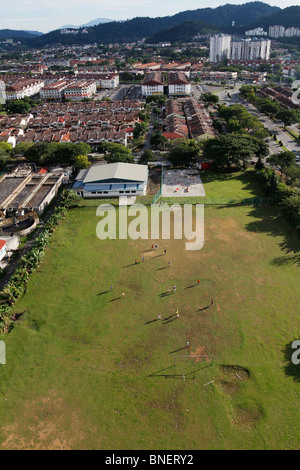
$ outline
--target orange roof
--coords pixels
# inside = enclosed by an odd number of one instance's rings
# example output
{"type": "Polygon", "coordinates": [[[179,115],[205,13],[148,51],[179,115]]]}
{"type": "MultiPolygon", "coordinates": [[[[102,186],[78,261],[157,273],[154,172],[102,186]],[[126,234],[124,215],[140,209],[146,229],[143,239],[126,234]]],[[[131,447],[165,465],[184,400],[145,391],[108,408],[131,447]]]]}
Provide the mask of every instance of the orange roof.
{"type": "Polygon", "coordinates": [[[61,139],[61,142],[69,142],[71,135],[71,133],[66,133],[68,134],[63,135],[61,139]]]}
{"type": "Polygon", "coordinates": [[[8,243],[4,240],[0,239],[0,250],[2,250],[2,248],[8,243]]]}
{"type": "Polygon", "coordinates": [[[161,134],[163,135],[163,136],[168,139],[173,139],[184,138],[184,136],[180,135],[179,134],[170,132],[171,133],[166,132],[161,134]]]}
{"type": "Polygon", "coordinates": [[[38,173],[43,174],[47,173],[47,169],[43,168],[41,169],[40,169],[38,173]]]}

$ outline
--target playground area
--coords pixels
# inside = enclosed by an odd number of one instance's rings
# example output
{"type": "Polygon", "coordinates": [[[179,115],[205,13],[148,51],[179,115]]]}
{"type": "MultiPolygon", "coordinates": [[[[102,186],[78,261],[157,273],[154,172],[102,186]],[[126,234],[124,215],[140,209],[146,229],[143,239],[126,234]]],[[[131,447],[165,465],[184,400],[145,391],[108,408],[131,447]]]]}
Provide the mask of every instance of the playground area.
{"type": "Polygon", "coordinates": [[[205,196],[205,190],[198,171],[189,169],[187,170],[166,170],[164,173],[162,189],[162,197],[192,197],[205,196]]]}

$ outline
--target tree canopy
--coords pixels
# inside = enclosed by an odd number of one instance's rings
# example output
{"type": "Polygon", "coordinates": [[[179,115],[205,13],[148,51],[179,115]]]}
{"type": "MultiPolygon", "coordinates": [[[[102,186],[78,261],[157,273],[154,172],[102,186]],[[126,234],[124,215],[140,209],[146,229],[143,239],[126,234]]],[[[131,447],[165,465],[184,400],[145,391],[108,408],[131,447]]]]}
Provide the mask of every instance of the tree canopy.
{"type": "Polygon", "coordinates": [[[268,155],[268,148],[265,142],[252,136],[245,134],[240,135],[238,134],[224,134],[215,139],[210,139],[204,142],[203,143],[203,155],[204,157],[213,161],[215,166],[219,169],[224,169],[229,168],[233,165],[245,169],[248,165],[251,159],[255,157],[260,158],[264,157],[268,155]]]}

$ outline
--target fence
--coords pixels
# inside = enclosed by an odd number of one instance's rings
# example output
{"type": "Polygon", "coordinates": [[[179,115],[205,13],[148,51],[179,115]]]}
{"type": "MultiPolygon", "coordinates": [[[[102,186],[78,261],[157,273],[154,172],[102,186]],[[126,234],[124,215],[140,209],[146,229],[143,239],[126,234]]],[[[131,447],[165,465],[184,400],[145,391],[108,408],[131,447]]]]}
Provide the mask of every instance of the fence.
{"type": "Polygon", "coordinates": [[[152,200],[152,204],[154,204],[161,198],[162,194],[163,178],[163,166],[161,167],[162,169],[161,178],[161,182],[159,191],[154,195],[152,200]]]}
{"type": "Polygon", "coordinates": [[[241,198],[229,198],[220,196],[211,198],[209,197],[203,197],[169,198],[162,198],[161,202],[170,205],[177,204],[181,205],[188,204],[218,205],[222,205],[225,206],[229,205],[236,206],[270,206],[275,205],[279,202],[276,198],[272,197],[256,197],[243,199],[241,198]]]}
{"type": "MultiPolygon", "coordinates": [[[[161,198],[161,203],[170,205],[177,204],[179,205],[190,204],[217,205],[222,206],[271,206],[279,204],[277,198],[271,197],[264,197],[248,198],[244,199],[240,198],[212,197],[214,198],[204,197],[182,197],[166,198],[162,197],[162,188],[153,196],[137,196],[136,200],[136,204],[141,204],[147,206],[154,204],[161,198]]],[[[116,207],[119,207],[119,198],[111,199],[98,199],[84,200],[81,205],[88,207],[97,207],[101,204],[110,204],[116,207]]]]}

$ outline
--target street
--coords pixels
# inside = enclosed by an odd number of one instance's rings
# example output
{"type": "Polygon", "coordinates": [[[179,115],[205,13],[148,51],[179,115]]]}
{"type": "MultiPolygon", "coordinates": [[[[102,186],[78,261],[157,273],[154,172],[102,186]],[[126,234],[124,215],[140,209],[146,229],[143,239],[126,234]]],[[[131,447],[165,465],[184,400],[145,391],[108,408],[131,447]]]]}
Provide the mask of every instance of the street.
{"type": "MultiPolygon", "coordinates": [[[[271,132],[276,135],[277,139],[290,151],[294,152],[296,155],[300,155],[300,147],[292,138],[288,133],[283,131],[283,123],[275,122],[261,112],[251,104],[244,100],[241,96],[239,92],[239,87],[229,92],[229,97],[228,95],[228,91],[223,91],[218,94],[221,103],[225,103],[228,105],[236,103],[240,104],[244,106],[248,112],[257,117],[264,126],[271,132]]],[[[268,143],[270,151],[270,154],[282,152],[282,148],[275,142],[270,138],[268,143]]]]}

